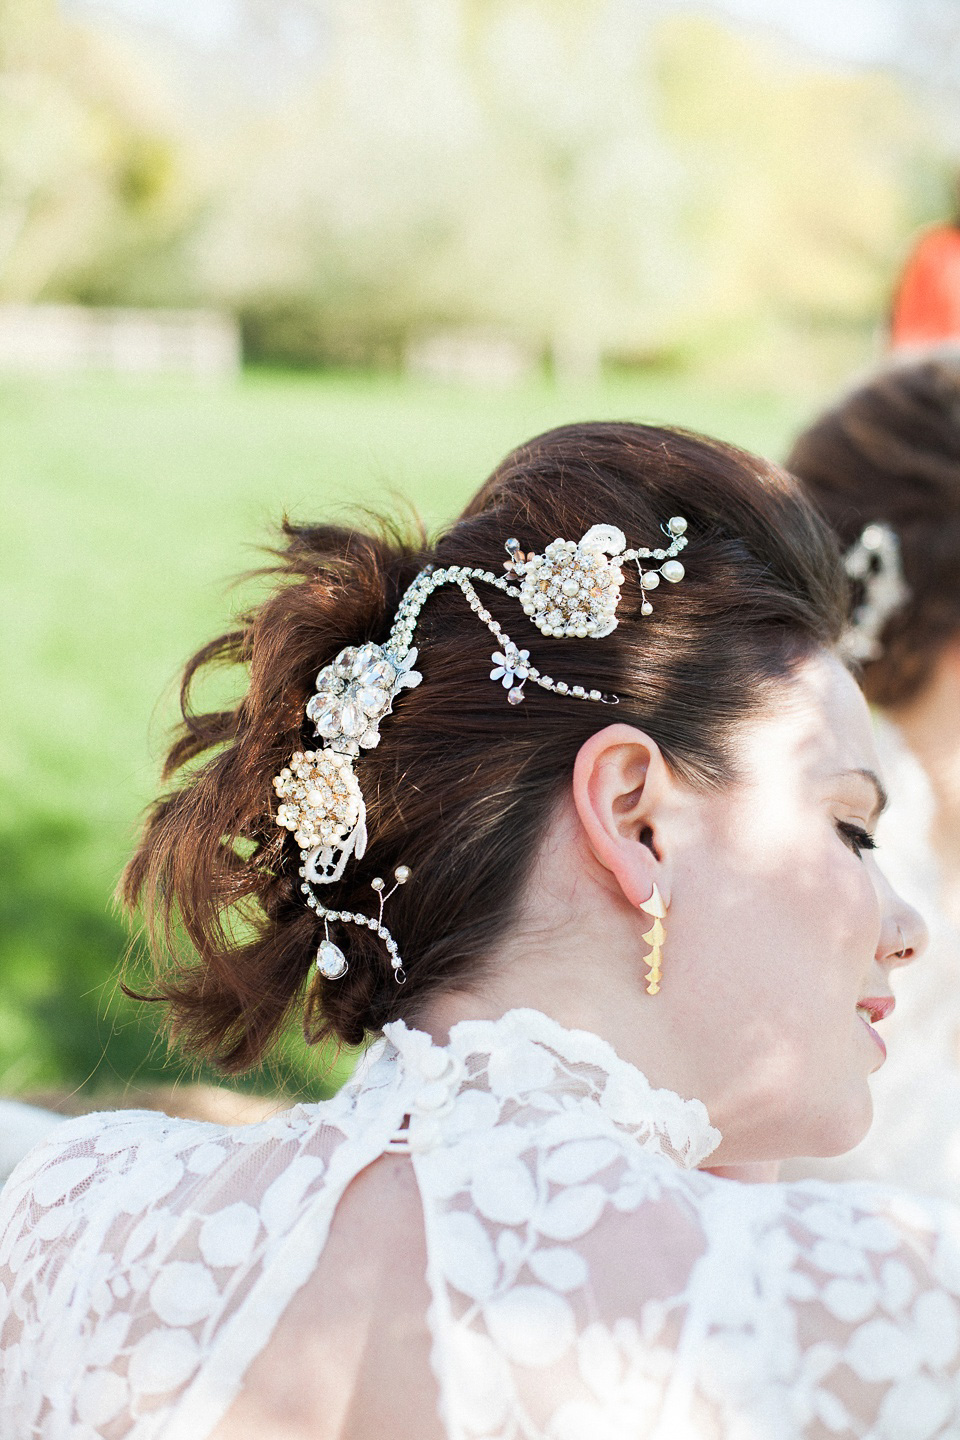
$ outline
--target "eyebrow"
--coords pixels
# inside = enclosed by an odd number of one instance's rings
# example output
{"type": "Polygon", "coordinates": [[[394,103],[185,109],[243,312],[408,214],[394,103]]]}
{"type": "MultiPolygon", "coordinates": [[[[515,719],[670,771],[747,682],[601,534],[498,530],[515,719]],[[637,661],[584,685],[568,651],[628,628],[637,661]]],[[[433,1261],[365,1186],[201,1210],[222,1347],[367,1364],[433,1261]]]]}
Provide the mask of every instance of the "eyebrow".
{"type": "Polygon", "coordinates": [[[855,768],[837,772],[838,778],[851,775],[859,777],[869,782],[875,790],[877,796],[875,811],[878,818],[887,808],[889,804],[889,796],[878,775],[870,768],[855,768]]]}

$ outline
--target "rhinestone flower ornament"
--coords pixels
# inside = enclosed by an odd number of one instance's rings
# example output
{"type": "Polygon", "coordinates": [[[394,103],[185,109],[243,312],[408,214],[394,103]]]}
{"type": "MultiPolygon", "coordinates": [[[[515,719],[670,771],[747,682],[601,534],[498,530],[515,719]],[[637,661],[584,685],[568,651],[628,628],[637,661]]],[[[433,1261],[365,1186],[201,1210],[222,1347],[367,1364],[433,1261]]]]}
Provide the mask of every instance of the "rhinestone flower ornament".
{"type": "Polygon", "coordinates": [[[417,649],[409,649],[401,659],[373,642],[357,647],[348,647],[341,651],[333,662],[321,670],[316,681],[316,692],[306,706],[306,715],[314,722],[316,733],[327,745],[345,754],[358,755],[361,748],[374,748],[379,742],[379,723],[391,712],[394,698],[401,689],[416,687],[423,677],[413,667],[417,657],[417,649]]]}
{"type": "Polygon", "coordinates": [[[281,802],[275,815],[278,824],[292,833],[301,854],[300,885],[309,907],[324,921],[324,935],[315,962],[318,973],[328,979],[339,979],[349,968],[344,954],[329,938],[328,923],[331,918],[372,925],[385,943],[398,982],[405,978],[396,944],[380,918],[375,923],[365,916],[333,910],[321,904],[311,887],[339,882],[350,857],[362,858],[367,846],[366,806],[353,766],[354,757],[380,743],[379,727],[401,689],[418,686],[422,677],[414,668],[417,650],[393,634],[394,648],[368,643],[344,648],[317,676],[315,692],[306,705],[306,713],[323,745],[322,751],[298,751],[272,783],[281,802]]]}
{"type": "Polygon", "coordinates": [[[351,763],[361,748],[372,748],[379,743],[379,724],[390,711],[398,691],[418,685],[422,677],[413,667],[418,651],[409,647],[401,657],[374,643],[345,648],[317,676],[315,692],[305,710],[324,746],[322,752],[296,752],[289,765],[274,779],[274,786],[284,803],[277,809],[277,823],[293,832],[303,859],[302,877],[308,882],[327,884],[340,880],[350,854],[361,858],[366,848],[366,815],[363,797],[351,763]]]}
{"type": "Polygon", "coordinates": [[[840,651],[844,658],[860,663],[878,659],[883,654],[882,635],[889,619],[911,599],[911,592],[904,579],[899,538],[896,532],[888,523],[872,522],[866,526],[857,540],[844,555],[843,562],[847,577],[861,586],[861,600],[854,610],[840,642],[840,651]]]}

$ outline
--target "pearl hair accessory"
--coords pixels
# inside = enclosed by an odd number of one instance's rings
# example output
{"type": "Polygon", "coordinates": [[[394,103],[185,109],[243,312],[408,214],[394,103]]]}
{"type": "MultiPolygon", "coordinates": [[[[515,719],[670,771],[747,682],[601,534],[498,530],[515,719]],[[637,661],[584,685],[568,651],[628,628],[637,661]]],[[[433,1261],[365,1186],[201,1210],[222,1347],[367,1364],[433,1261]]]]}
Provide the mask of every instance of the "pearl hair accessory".
{"type": "MultiPolygon", "coordinates": [[[[681,517],[673,517],[666,526],[671,542],[668,548],[627,550],[624,532],[610,525],[593,525],[578,543],[557,539],[547,546],[543,556],[534,554],[522,559],[518,540],[508,540],[505,545],[511,557],[507,567],[523,579],[519,596],[524,612],[545,635],[603,638],[617,627],[616,611],[624,578],[621,563],[636,560],[642,588],[646,593],[658,587],[661,576],[674,584],[684,577],[684,567],[674,558],[686,545],[687,522],[681,517]],[[639,560],[653,558],[663,563],[644,572],[639,560]]],[[[646,597],[640,609],[643,615],[652,613],[652,605],[646,597]]]]}
{"type": "Polygon", "coordinates": [[[859,538],[844,555],[843,564],[847,576],[862,586],[862,600],[855,608],[838,648],[845,659],[861,663],[878,659],[882,654],[881,636],[891,616],[906,604],[911,594],[903,575],[899,539],[896,532],[888,523],[874,522],[865,527],[859,538]]]}
{"type": "Polygon", "coordinates": [[[380,900],[379,916],[335,910],[320,903],[313,887],[339,882],[350,857],[362,858],[367,846],[366,806],[352,765],[362,752],[379,744],[379,727],[401,691],[421,684],[412,640],[424,603],[440,585],[457,585],[472,610],[500,644],[492,656],[491,679],[502,681],[510,705],[522,703],[526,682],[561,696],[615,705],[619,697],[552,678],[530,663],[529,650],[519,648],[486,608],[472,582],[487,584],[520,601],[524,613],[547,637],[603,638],[615,630],[625,564],[635,561],[643,595],[641,615],[653,613],[649,595],[663,579],[677,584],[685,571],[675,557],[686,547],[687,521],[676,515],[663,528],[669,544],[657,549],[627,549],[624,533],[613,525],[593,525],[578,542],[555,539],[542,554],[523,553],[518,540],[507,540],[506,576],[471,566],[424,567],[403,595],[386,643],[345,647],[320,673],[305,711],[323,748],[296,752],[272,783],[281,802],[275,815],[278,824],[292,833],[301,854],[300,887],[308,906],[324,921],[324,935],[314,963],[318,974],[329,980],[341,978],[349,967],[343,951],[329,938],[329,920],[367,927],[383,940],[398,984],[407,979],[395,940],[383,922],[383,904],[412,874],[405,864],[395,868],[395,886],[385,895],[380,877],[371,883],[380,900]],[[644,559],[657,562],[644,570],[644,559]]]}

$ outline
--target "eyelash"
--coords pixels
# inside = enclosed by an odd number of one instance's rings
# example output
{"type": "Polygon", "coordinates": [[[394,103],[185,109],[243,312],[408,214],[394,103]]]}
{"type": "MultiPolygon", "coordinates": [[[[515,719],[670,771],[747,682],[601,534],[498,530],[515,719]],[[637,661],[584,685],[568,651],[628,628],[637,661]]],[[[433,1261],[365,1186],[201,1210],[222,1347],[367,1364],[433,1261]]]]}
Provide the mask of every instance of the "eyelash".
{"type": "Polygon", "coordinates": [[[865,851],[871,851],[877,849],[877,842],[866,830],[859,826],[846,822],[837,821],[837,828],[858,857],[865,851]]]}

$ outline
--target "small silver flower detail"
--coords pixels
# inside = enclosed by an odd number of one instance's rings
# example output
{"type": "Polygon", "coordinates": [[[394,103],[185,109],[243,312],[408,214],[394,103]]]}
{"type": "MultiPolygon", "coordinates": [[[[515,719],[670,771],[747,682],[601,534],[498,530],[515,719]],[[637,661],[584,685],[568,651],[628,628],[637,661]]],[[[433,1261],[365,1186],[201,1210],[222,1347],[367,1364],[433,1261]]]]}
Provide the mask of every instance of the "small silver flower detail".
{"type": "Polygon", "coordinates": [[[512,646],[506,648],[506,654],[496,650],[491,656],[494,666],[490,673],[490,680],[502,680],[503,687],[509,690],[516,682],[526,680],[528,673],[529,649],[518,650],[512,646]]]}

